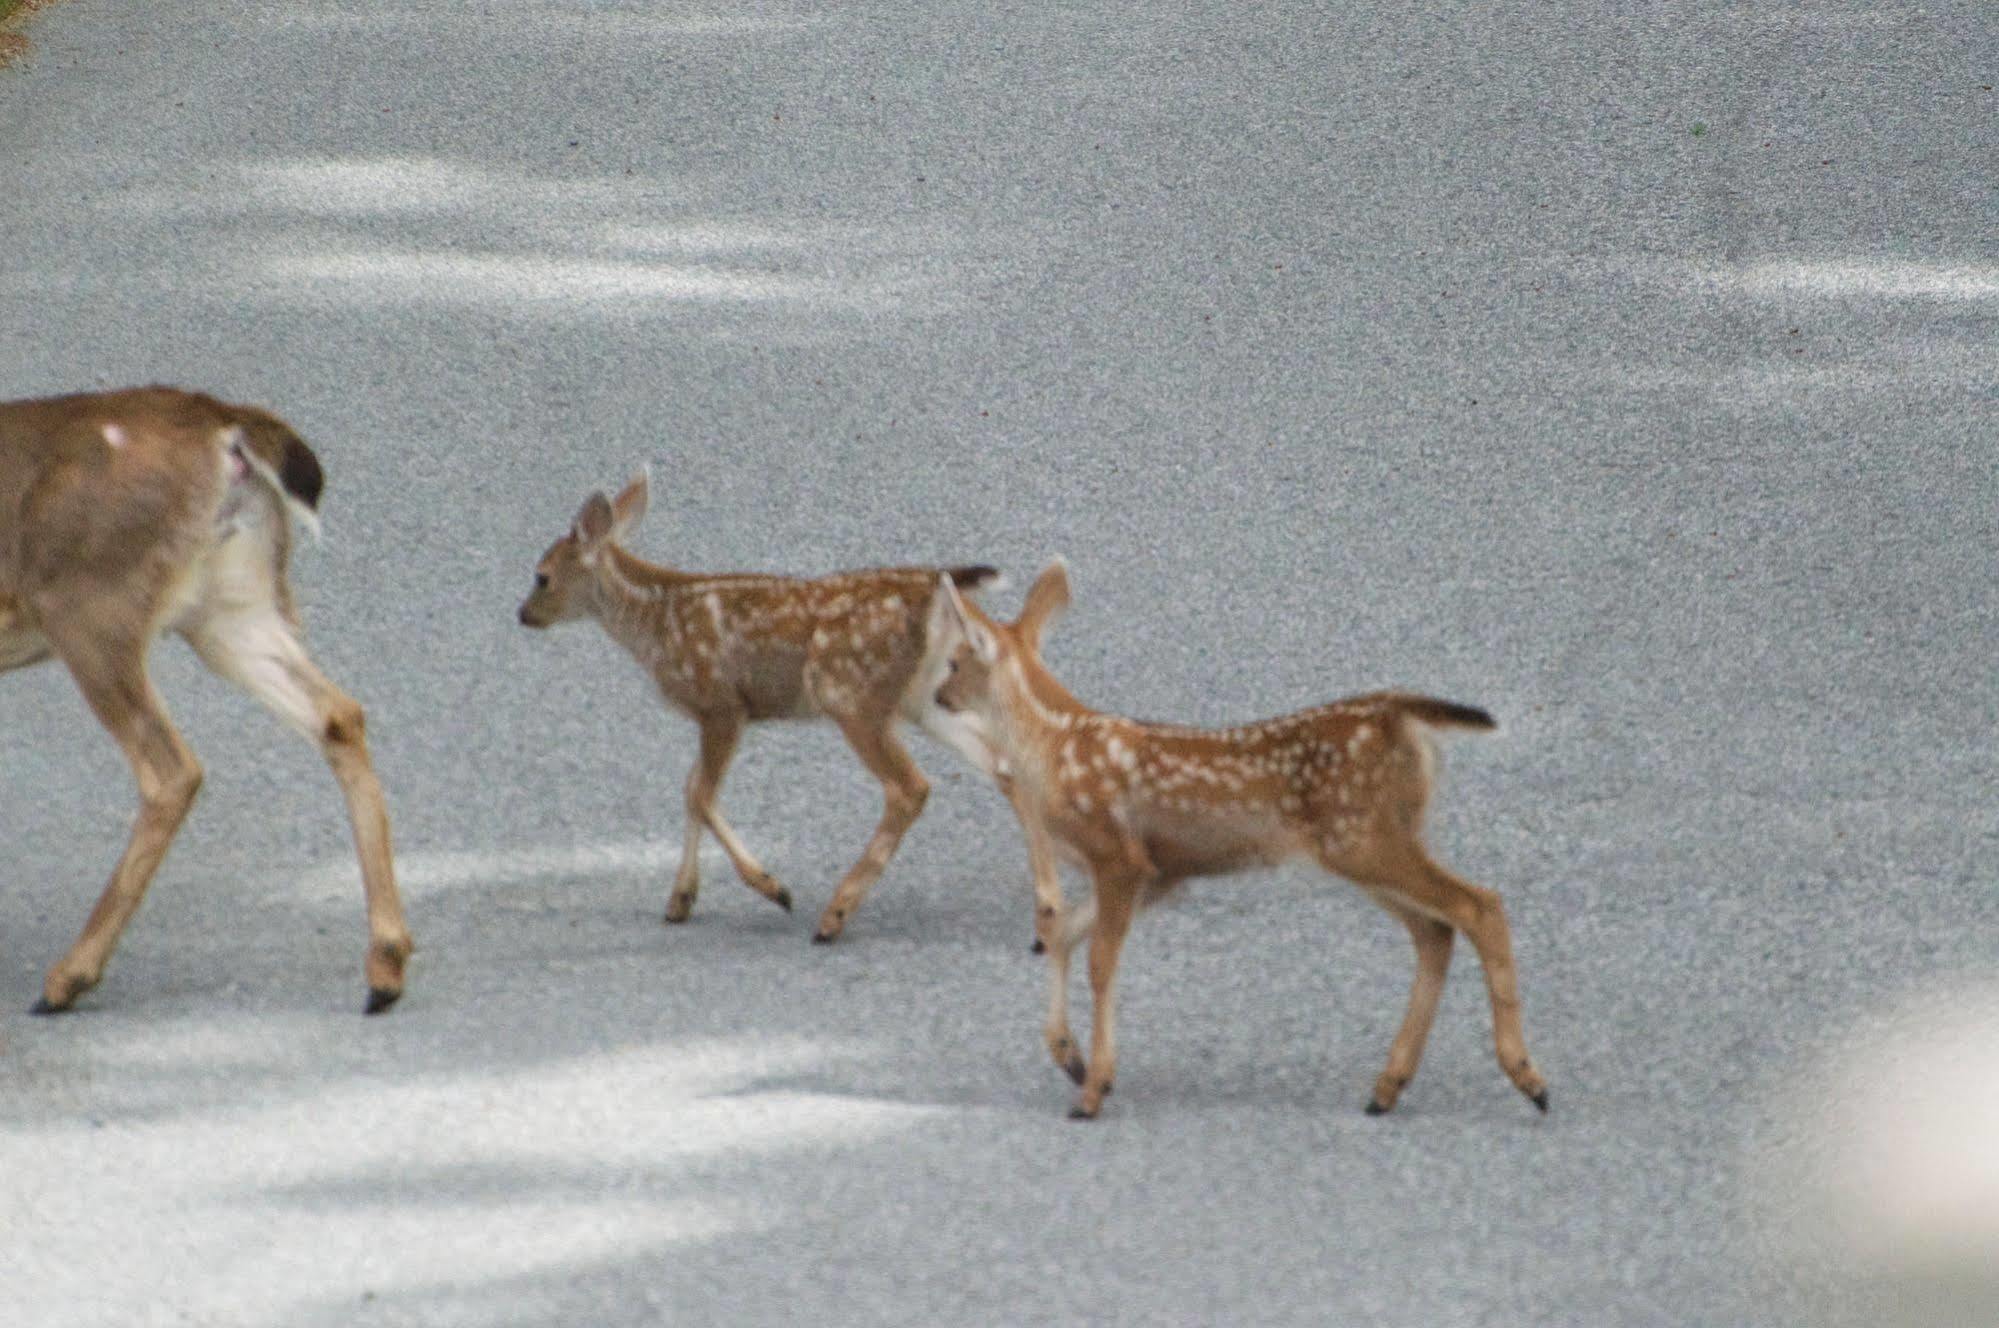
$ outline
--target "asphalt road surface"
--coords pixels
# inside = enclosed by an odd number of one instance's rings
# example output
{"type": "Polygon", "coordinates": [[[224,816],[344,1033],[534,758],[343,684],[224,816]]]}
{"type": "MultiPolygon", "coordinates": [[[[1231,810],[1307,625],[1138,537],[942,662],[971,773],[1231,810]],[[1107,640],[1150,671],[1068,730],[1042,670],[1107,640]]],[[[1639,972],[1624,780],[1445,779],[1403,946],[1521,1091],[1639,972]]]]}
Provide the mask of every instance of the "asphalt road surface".
{"type": "Polygon", "coordinates": [[[24,1015],[103,884],[136,804],[128,772],[59,669],[7,677],[1,834],[0,1321],[12,1325],[1036,1324],[1769,1325],[1881,1322],[1888,1273],[1805,1229],[1817,1191],[1770,1159],[1805,1154],[1844,1073],[1893,1108],[1926,1074],[1894,1058],[1881,1013],[1999,966],[1994,425],[1999,363],[1999,37],[1983,4],[1511,5],[922,5],[68,0],[33,20],[34,54],[0,74],[0,397],[163,380],[273,406],[326,462],[325,539],[294,566],[317,658],[367,704],[419,953],[401,1006],[363,1020],[361,896],[334,783],[313,752],[167,641],[154,671],[209,780],[104,984],[61,1020],[24,1015]],[[1360,1112],[1401,1015],[1413,963],[1404,931],[1348,887],[1300,867],[1201,886],[1136,926],[1121,974],[1120,1079],[1099,1122],[1068,1122],[1069,1085],[1044,1058],[1023,853],[1004,802],[944,749],[914,739],[931,807],[838,946],[809,946],[811,923],[878,816],[877,788],[823,725],[753,730],[723,794],[736,827],[801,901],[788,917],[742,888],[713,853],[694,921],[661,925],[694,737],[594,627],[536,636],[513,621],[535,558],[588,494],[645,462],[655,481],[639,552],[687,568],[817,571],[904,561],[993,561],[1023,584],[1060,551],[1077,589],[1048,657],[1083,698],[1124,713],[1222,724],[1394,684],[1490,708],[1502,731],[1451,741],[1430,839],[1442,860],[1508,899],[1530,1046],[1553,1091],[1541,1119],[1495,1067],[1474,956],[1463,946],[1421,1074],[1389,1118],[1360,1112]]]}

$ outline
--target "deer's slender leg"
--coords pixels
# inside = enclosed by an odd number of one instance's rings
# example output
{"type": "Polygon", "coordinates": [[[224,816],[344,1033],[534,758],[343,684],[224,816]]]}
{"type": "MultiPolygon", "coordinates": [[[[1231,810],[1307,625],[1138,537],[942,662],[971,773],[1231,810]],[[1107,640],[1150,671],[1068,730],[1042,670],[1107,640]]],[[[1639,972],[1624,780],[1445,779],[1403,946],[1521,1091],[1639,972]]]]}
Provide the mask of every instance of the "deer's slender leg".
{"type": "Polygon", "coordinates": [[[1406,1015],[1366,1109],[1369,1115],[1383,1114],[1395,1106],[1399,1095],[1416,1073],[1443,991],[1452,953],[1455,933],[1451,926],[1377,895],[1377,901],[1408,928],[1416,953],[1416,970],[1406,1015]]]}
{"type": "Polygon", "coordinates": [[[883,785],[885,801],[884,812],[863,854],[841,881],[821,918],[813,941],[827,944],[836,939],[890,861],[907,830],[919,817],[928,799],[929,784],[893,731],[893,719],[891,715],[866,714],[839,717],[840,728],[857,755],[883,785]]]}
{"type": "Polygon", "coordinates": [[[1063,917],[1052,931],[1046,948],[1050,970],[1050,998],[1044,1029],[1044,1038],[1052,1060],[1080,1087],[1086,1078],[1085,1062],[1071,1030],[1068,1009],[1071,956],[1076,942],[1093,931],[1097,916],[1096,898],[1093,890],[1091,896],[1081,901],[1063,917]]]}
{"type": "Polygon", "coordinates": [[[191,645],[214,672],[234,682],[317,745],[342,789],[362,876],[370,940],[365,965],[369,994],[365,1009],[370,1015],[389,1008],[402,994],[407,959],[414,949],[395,881],[389,820],[385,801],[368,752],[363,707],[331,681],[311,661],[290,622],[273,607],[210,617],[186,632],[191,645]]]}
{"type": "Polygon", "coordinates": [[[195,799],[202,780],[202,767],[174,728],[145,670],[146,639],[101,642],[58,632],[50,634],[95,714],[123,749],[133,769],[140,794],[140,808],[123,855],[73,947],[49,970],[35,1013],[62,1012],[99,981],[120,936],[141,903],[149,883],[195,799]]]}
{"type": "Polygon", "coordinates": [[[1063,891],[1052,842],[1032,808],[1011,781],[1007,781],[1005,790],[1022,830],[1027,849],[1035,903],[1033,952],[1044,953],[1061,929],[1064,907],[1063,891]]]}
{"type": "MultiPolygon", "coordinates": [[[[741,711],[715,710],[700,715],[700,755],[688,782],[686,794],[691,827],[696,820],[716,836],[744,884],[789,912],[792,908],[792,894],[775,880],[747,848],[722,816],[717,800],[720,784],[736,749],[746,720],[741,711]]],[[[682,921],[691,909],[698,884],[698,836],[691,836],[683,848],[683,860],[668,906],[667,921],[682,921]],[[677,918],[674,910],[684,896],[686,905],[677,918]]]]}
{"type": "Polygon", "coordinates": [[[699,850],[702,833],[702,819],[694,804],[694,792],[700,776],[699,763],[690,774],[684,796],[685,817],[682,855],[668,899],[663,920],[670,924],[685,922],[691,914],[700,887],[699,850]]]}
{"type": "Polygon", "coordinates": [[[702,804],[710,802],[731,757],[741,731],[741,721],[731,716],[701,720],[699,729],[701,749],[696,764],[689,774],[684,793],[685,819],[682,856],[668,900],[664,917],[666,923],[682,923],[690,916],[699,891],[699,851],[703,821],[702,804]],[[703,773],[712,769],[712,778],[703,773]]]}
{"type": "Polygon", "coordinates": [[[1144,885],[1144,877],[1122,864],[1110,872],[1095,873],[1096,919],[1090,934],[1089,971],[1093,1001],[1093,1026],[1086,1073],[1078,1099],[1070,1112],[1072,1118],[1093,1119],[1099,1112],[1103,1097],[1111,1091],[1116,1071],[1114,981],[1121,949],[1144,885]]]}
{"type": "Polygon", "coordinates": [[[1401,854],[1394,870],[1381,882],[1381,888],[1415,911],[1447,923],[1466,934],[1480,957],[1493,1016],[1495,1050],[1501,1067],[1519,1091],[1546,1112],[1548,1099],[1545,1079],[1534,1066],[1525,1047],[1516,974],[1511,952],[1510,933],[1501,899],[1495,892],[1464,882],[1429,858],[1418,846],[1401,854]]]}

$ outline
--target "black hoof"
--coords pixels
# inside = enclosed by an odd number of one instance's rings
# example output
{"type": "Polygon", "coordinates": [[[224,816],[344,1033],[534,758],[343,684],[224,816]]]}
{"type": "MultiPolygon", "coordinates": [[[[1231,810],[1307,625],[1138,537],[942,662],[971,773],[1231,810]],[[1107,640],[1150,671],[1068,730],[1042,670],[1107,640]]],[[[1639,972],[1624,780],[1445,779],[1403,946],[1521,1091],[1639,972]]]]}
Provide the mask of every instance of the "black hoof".
{"type": "Polygon", "coordinates": [[[1543,1115],[1549,1110],[1549,1097],[1548,1092],[1544,1089],[1538,1093],[1531,1095],[1530,1099],[1543,1115]]]}
{"type": "Polygon", "coordinates": [[[37,1000],[30,1010],[31,1015],[42,1016],[49,1016],[62,1014],[68,1012],[71,1007],[52,1005],[45,997],[37,1000]]]}
{"type": "Polygon", "coordinates": [[[1390,1109],[1371,1097],[1363,1110],[1367,1116],[1380,1116],[1386,1114],[1390,1109]]]}
{"type": "Polygon", "coordinates": [[[1038,955],[1046,953],[1046,946],[1044,941],[1037,937],[1032,943],[1030,949],[1030,953],[1038,955]]]}
{"type": "Polygon", "coordinates": [[[1095,1120],[1097,1115],[1079,1105],[1071,1108],[1068,1114],[1071,1120],[1095,1120]]]}
{"type": "Polygon", "coordinates": [[[812,938],[813,944],[831,944],[836,939],[835,935],[822,932],[815,932],[812,938]]]}
{"type": "Polygon", "coordinates": [[[384,1012],[396,1003],[402,992],[371,987],[363,1013],[371,1016],[384,1012]]]}
{"type": "Polygon", "coordinates": [[[1080,1086],[1085,1082],[1087,1075],[1086,1064],[1079,1054],[1069,1060],[1064,1066],[1065,1071],[1075,1084],[1080,1086]]]}
{"type": "Polygon", "coordinates": [[[793,912],[793,901],[791,893],[788,889],[780,887],[772,900],[787,913],[793,912]]]}

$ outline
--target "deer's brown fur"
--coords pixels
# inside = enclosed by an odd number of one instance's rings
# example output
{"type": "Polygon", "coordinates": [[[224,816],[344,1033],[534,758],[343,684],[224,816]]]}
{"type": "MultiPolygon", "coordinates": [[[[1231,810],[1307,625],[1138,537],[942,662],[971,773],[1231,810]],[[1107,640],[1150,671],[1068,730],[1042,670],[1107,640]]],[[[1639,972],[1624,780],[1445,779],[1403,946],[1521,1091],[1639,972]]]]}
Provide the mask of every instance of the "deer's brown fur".
{"type": "Polygon", "coordinates": [[[1074,1115],[1096,1116],[1115,1072],[1113,981],[1121,947],[1133,915],[1186,880],[1306,857],[1354,882],[1408,928],[1417,953],[1417,974],[1405,1019],[1369,1103],[1372,1114],[1389,1110],[1414,1074],[1437,1007],[1455,934],[1462,931],[1477,949],[1485,971],[1500,1065],[1519,1090],[1545,1110],[1546,1085],[1524,1048],[1509,931],[1499,896],[1454,876],[1431,859],[1421,841],[1422,818],[1434,783],[1433,729],[1494,727],[1486,712],[1424,697],[1380,692],[1257,723],[1215,730],[1144,723],[1089,709],[1056,681],[1040,659],[1040,634],[1069,600],[1066,570],[1057,562],[1037,580],[1016,623],[997,622],[940,584],[956,646],[937,703],[967,719],[1021,818],[1037,862],[1058,849],[1088,870],[1094,897],[1065,914],[1054,875],[1037,871],[1037,932],[1051,960],[1051,999],[1045,1034],[1051,1056],[1082,1086],[1074,1115]],[[1070,1032],[1066,1005],[1070,950],[1087,935],[1094,1002],[1092,1039],[1087,1062],[1070,1032]]]}
{"type": "Polygon", "coordinates": [[[38,1011],[64,1011],[97,981],[201,786],[202,768],[173,726],[147,672],[152,640],[169,631],[183,636],[212,670],[240,685],[319,746],[343,789],[361,866],[371,935],[366,962],[369,1013],[384,1009],[401,994],[410,941],[395,884],[387,812],[365,743],[363,709],[319,672],[305,652],[287,576],[291,515],[312,521],[323,479],[314,454],[282,420],[263,410],[171,388],[149,388],[0,403],[0,671],[59,657],[133,766],[142,802],[126,851],[76,944],[48,973],[38,1011]]]}
{"type": "MultiPolygon", "coordinates": [[[[899,721],[910,720],[952,745],[962,745],[930,698],[944,661],[926,632],[939,568],[911,567],[856,571],[812,579],[754,574],[685,573],[649,563],[620,546],[647,509],[649,481],[641,475],[615,499],[595,493],[538,563],[535,586],[518,611],[522,624],[539,628],[570,620],[592,617],[645,668],[664,699],[699,725],[700,754],[687,782],[683,855],[665,910],[668,923],[689,917],[699,888],[698,848],[703,829],[715,835],[746,885],[789,911],[792,897],[749,851],[720,812],[717,791],[746,724],[777,719],[829,717],[885,791],[885,811],[864,853],[841,881],[818,924],[814,940],[828,943],[838,937],[924,807],[930,786],[895,734],[899,721]]],[[[972,565],[941,572],[949,583],[969,589],[997,576],[993,568],[972,565]]]]}

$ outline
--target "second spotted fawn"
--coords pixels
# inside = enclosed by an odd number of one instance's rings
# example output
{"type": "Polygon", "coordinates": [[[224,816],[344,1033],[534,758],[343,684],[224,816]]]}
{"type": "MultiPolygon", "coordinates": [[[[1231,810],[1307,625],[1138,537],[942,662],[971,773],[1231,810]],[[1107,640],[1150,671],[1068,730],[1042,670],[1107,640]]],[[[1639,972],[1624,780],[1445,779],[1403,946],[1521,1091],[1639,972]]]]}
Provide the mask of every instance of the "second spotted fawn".
{"type": "Polygon", "coordinates": [[[1431,858],[1421,842],[1422,817],[1436,777],[1432,734],[1441,729],[1492,729],[1495,722],[1482,710],[1415,695],[1378,692],[1246,726],[1213,730],[1144,723],[1088,709],[1059,683],[1040,660],[1040,640],[1047,625],[1070,602],[1066,569],[1058,560],[1036,580],[1015,623],[1000,623],[963,599],[949,581],[939,582],[955,647],[936,703],[970,721],[1026,830],[1037,884],[1036,931],[1051,961],[1051,998],[1045,1032],[1049,1053],[1082,1089],[1071,1115],[1096,1117],[1115,1075],[1113,983],[1121,947],[1134,914],[1186,880],[1306,857],[1353,882],[1407,927],[1418,966],[1408,1011],[1366,1108],[1371,1115],[1389,1111],[1415,1072],[1441,996],[1455,935],[1462,931],[1477,951],[1486,976],[1499,1064],[1518,1090],[1545,1112],[1548,1089],[1525,1049],[1507,919],[1499,895],[1455,877],[1431,858]],[[1070,1032],[1066,1005],[1070,950],[1087,935],[1095,1017],[1087,1062],[1070,1032]],[[1064,914],[1050,852],[1062,852],[1088,870],[1094,897],[1064,914]]]}
{"type": "Polygon", "coordinates": [[[699,887],[698,848],[703,828],[716,836],[745,884],[789,912],[792,897],[751,854],[722,815],[716,795],[745,725],[759,721],[822,716],[834,720],[861,761],[884,787],[886,808],[865,851],[840,883],[819,921],[814,941],[836,940],[924,807],[930,786],[895,733],[907,719],[978,760],[931,698],[944,667],[942,647],[928,632],[937,585],[969,590],[998,577],[988,566],[885,568],[808,579],[758,574],[686,573],[651,564],[620,546],[647,510],[649,484],[643,473],[614,499],[594,493],[538,563],[533,589],[518,611],[522,624],[541,629],[559,622],[592,617],[645,668],[665,700],[699,724],[699,758],[687,781],[684,850],[664,915],[669,923],[686,920],[699,887]]]}

